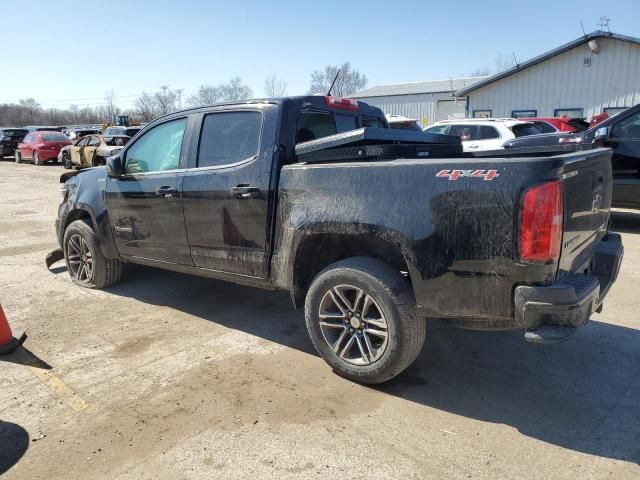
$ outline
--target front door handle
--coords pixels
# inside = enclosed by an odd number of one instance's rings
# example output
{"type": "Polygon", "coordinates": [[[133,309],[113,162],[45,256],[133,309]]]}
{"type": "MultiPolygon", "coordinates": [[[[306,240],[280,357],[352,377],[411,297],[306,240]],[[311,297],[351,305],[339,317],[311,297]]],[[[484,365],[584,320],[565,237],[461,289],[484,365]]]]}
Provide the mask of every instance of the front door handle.
{"type": "Polygon", "coordinates": [[[231,193],[234,198],[245,199],[251,198],[255,193],[259,193],[259,188],[252,186],[244,184],[240,184],[230,189],[231,193]]]}
{"type": "Polygon", "coordinates": [[[165,198],[169,198],[178,193],[178,190],[175,188],[167,186],[162,186],[157,189],[156,192],[159,196],[165,198]]]}

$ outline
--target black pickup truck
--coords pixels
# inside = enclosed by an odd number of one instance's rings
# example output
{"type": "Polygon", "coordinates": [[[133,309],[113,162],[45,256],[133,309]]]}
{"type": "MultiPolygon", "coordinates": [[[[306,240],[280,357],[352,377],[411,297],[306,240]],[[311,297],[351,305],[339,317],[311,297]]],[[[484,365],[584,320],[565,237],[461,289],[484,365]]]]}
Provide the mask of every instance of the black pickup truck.
{"type": "Polygon", "coordinates": [[[427,319],[445,319],[461,327],[480,329],[521,329],[529,342],[555,342],[565,339],[599,309],[618,272],[623,252],[620,235],[608,232],[611,196],[611,150],[602,148],[582,152],[542,151],[464,155],[459,138],[390,129],[381,111],[364,103],[331,97],[314,96],[249,101],[184,110],[159,118],[148,125],[116,156],[108,158],[106,166],[63,174],[63,198],[55,228],[69,273],[76,284],[90,288],[106,288],[120,281],[124,262],[131,262],[264,288],[289,290],[295,307],[304,306],[307,328],[315,348],[337,373],[362,383],[382,383],[403,371],[418,356],[424,342],[427,319]]]}

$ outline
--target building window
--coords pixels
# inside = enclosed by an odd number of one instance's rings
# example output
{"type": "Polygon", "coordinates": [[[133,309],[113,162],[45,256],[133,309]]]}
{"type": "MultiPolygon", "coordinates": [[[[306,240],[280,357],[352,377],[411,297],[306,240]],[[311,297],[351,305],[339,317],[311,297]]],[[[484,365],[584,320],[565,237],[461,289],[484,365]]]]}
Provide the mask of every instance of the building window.
{"type": "Polygon", "coordinates": [[[584,113],[582,108],[564,108],[560,109],[554,109],[554,117],[580,118],[584,118],[584,113]]]}
{"type": "Polygon", "coordinates": [[[511,115],[512,118],[533,118],[537,117],[537,110],[512,110],[511,115]]]}
{"type": "Polygon", "coordinates": [[[473,118],[491,118],[492,116],[492,110],[473,110],[473,118]]]}
{"type": "Polygon", "coordinates": [[[609,114],[607,115],[612,116],[623,111],[627,109],[629,107],[604,107],[603,112],[609,114]]]}

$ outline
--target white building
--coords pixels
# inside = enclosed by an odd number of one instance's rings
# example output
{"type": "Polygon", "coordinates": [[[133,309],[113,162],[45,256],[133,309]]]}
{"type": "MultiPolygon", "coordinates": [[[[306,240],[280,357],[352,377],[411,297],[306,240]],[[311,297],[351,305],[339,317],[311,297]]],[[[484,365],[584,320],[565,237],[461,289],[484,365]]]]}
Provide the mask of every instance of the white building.
{"type": "Polygon", "coordinates": [[[466,98],[453,97],[454,91],[467,87],[488,77],[468,77],[445,80],[416,82],[376,86],[360,92],[353,97],[380,108],[387,114],[401,115],[418,120],[423,127],[440,120],[465,117],[466,98]]]}
{"type": "Polygon", "coordinates": [[[596,31],[495,75],[456,90],[455,95],[469,98],[465,115],[475,117],[553,117],[562,115],[590,118],[594,115],[607,111],[610,115],[640,102],[640,39],[601,31],[596,31]]]}

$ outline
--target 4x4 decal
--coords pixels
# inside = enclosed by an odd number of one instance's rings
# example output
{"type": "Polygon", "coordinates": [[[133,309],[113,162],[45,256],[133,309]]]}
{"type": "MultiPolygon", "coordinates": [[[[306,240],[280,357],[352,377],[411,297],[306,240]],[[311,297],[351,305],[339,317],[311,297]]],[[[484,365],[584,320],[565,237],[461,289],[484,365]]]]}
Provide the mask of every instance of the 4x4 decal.
{"type": "Polygon", "coordinates": [[[481,178],[485,181],[491,181],[495,178],[499,176],[498,172],[494,169],[488,170],[467,170],[456,169],[452,170],[442,170],[437,173],[435,177],[442,178],[447,178],[451,181],[457,181],[460,177],[481,178]]]}

